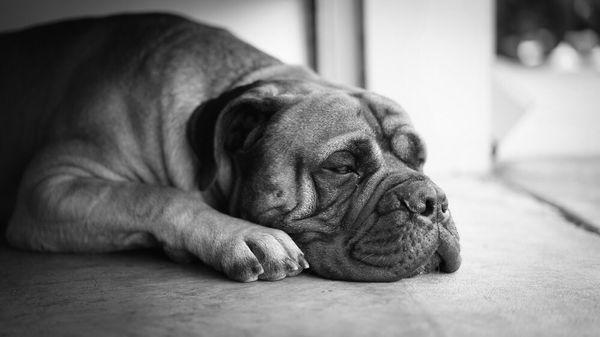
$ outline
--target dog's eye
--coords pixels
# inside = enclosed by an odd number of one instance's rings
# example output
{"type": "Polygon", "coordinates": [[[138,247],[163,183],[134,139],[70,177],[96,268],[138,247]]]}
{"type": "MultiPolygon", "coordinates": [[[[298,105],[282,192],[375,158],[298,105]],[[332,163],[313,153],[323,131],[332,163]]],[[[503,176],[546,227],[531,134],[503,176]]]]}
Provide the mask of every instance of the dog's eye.
{"type": "Polygon", "coordinates": [[[355,173],[355,171],[353,167],[349,166],[343,166],[339,167],[331,168],[328,169],[338,174],[342,174],[355,173]]]}
{"type": "Polygon", "coordinates": [[[357,173],[355,157],[351,153],[347,151],[338,151],[329,156],[323,164],[323,168],[331,172],[342,175],[352,173],[357,173]]]}

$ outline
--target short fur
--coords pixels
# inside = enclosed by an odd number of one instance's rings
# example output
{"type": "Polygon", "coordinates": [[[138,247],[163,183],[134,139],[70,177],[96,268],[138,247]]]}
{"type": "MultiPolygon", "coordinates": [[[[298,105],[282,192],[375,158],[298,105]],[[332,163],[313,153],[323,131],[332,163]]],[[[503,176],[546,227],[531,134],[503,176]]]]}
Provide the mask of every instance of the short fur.
{"type": "Polygon", "coordinates": [[[46,251],[97,252],[160,246],[175,260],[199,259],[238,281],[275,280],[298,274],[310,264],[319,275],[338,279],[389,281],[437,269],[452,272],[460,265],[458,236],[448,210],[446,196],[422,172],[426,151],[404,111],[392,101],[363,90],[328,83],[306,68],[287,66],[224,31],[167,14],[144,14],[68,21],[1,35],[0,88],[1,118],[2,196],[12,214],[6,234],[9,242],[16,247],[46,251]]]}

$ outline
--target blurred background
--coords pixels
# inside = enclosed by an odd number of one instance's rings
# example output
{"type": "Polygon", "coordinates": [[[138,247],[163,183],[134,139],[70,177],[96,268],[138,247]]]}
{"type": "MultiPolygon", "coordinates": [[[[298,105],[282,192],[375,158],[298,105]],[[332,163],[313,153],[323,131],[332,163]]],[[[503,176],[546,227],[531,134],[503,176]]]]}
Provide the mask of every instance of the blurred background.
{"type": "Polygon", "coordinates": [[[590,226],[600,218],[600,121],[600,0],[258,0],[246,1],[224,0],[174,0],[170,1],[146,0],[123,1],[65,0],[42,1],[30,0],[0,0],[0,30],[11,30],[37,23],[66,18],[122,12],[168,11],[227,28],[243,39],[286,62],[311,67],[330,80],[363,87],[388,96],[403,105],[427,143],[429,156],[425,171],[433,176],[466,175],[495,176],[563,209],[577,222],[590,226]]]}

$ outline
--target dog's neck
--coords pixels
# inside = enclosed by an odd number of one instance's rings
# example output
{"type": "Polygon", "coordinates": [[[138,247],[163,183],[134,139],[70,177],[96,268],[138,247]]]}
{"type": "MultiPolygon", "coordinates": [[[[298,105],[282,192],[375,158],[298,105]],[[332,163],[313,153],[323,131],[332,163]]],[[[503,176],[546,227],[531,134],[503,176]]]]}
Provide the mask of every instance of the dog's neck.
{"type": "Polygon", "coordinates": [[[223,213],[228,213],[229,203],[229,193],[220,186],[216,180],[206,190],[202,191],[202,195],[204,200],[208,205],[217,210],[223,213]]]}
{"type": "Polygon", "coordinates": [[[255,70],[243,76],[237,81],[233,85],[232,87],[247,85],[260,80],[277,79],[281,80],[288,79],[295,79],[293,80],[304,79],[314,81],[321,81],[317,74],[308,68],[301,66],[295,66],[284,64],[278,64],[266,67],[255,70]]]}

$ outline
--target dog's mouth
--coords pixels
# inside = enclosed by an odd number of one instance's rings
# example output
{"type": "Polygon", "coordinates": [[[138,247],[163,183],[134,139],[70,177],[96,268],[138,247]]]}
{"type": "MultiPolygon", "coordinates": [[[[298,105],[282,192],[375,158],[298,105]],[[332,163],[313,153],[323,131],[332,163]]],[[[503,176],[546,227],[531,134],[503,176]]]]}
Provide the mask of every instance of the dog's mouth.
{"type": "Polygon", "coordinates": [[[402,210],[398,210],[379,217],[375,216],[368,219],[376,223],[366,225],[371,228],[359,238],[352,238],[348,247],[349,257],[357,263],[373,268],[388,270],[392,277],[398,279],[431,272],[441,272],[450,273],[456,271],[461,263],[458,239],[454,234],[454,225],[451,217],[437,223],[418,218],[413,215],[402,210]]]}
{"type": "Polygon", "coordinates": [[[442,223],[427,223],[416,221],[405,211],[400,210],[378,217],[374,215],[368,218],[372,221],[370,230],[358,235],[344,233],[323,237],[317,237],[309,241],[300,241],[301,247],[306,255],[312,270],[322,276],[335,279],[362,281],[382,281],[387,282],[415,276],[421,274],[436,272],[450,273],[456,271],[461,264],[459,240],[451,218],[442,223]]]}
{"type": "Polygon", "coordinates": [[[459,238],[444,195],[433,206],[429,212],[425,206],[419,213],[412,198],[428,188],[440,190],[427,179],[407,179],[403,177],[392,177],[382,182],[374,191],[365,205],[348,213],[345,222],[350,224],[340,232],[315,236],[303,235],[307,240],[299,240],[313,271],[323,276],[336,279],[363,281],[393,281],[429,272],[441,272],[450,273],[456,271],[461,264],[459,238]]]}

